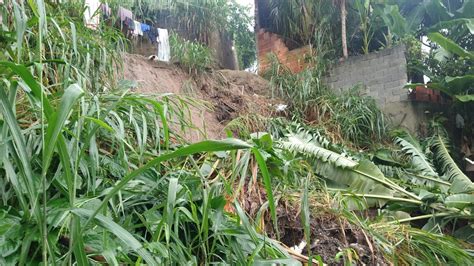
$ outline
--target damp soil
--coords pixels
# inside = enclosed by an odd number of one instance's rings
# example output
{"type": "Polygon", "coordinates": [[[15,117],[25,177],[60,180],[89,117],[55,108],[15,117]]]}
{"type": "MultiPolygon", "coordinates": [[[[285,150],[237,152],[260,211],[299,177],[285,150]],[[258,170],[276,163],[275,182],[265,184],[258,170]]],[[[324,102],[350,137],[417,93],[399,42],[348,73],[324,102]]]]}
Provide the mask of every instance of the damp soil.
{"type": "MultiPolygon", "coordinates": [[[[388,265],[381,252],[377,250],[376,246],[367,234],[358,226],[350,223],[348,220],[332,211],[330,206],[319,203],[315,206],[312,206],[310,221],[311,241],[303,250],[301,255],[309,256],[308,247],[309,246],[312,256],[320,256],[323,262],[329,265],[345,265],[343,260],[338,261],[336,257],[338,253],[351,249],[357,254],[358,258],[353,257],[353,261],[358,265],[388,265]]],[[[304,230],[299,206],[294,199],[290,200],[283,196],[281,196],[278,202],[277,209],[278,229],[280,237],[279,241],[286,246],[291,248],[298,245],[305,239],[304,234],[304,230]]],[[[243,208],[250,217],[256,218],[261,206],[266,202],[266,196],[265,189],[255,181],[250,185],[245,186],[240,193],[239,198],[243,208]]],[[[262,223],[268,235],[275,239],[277,238],[276,233],[272,226],[272,221],[268,210],[262,223]]]]}
{"type": "Polygon", "coordinates": [[[268,81],[255,74],[245,71],[223,70],[210,70],[197,76],[188,74],[176,65],[148,60],[145,56],[134,54],[123,54],[124,65],[123,74],[123,79],[136,81],[138,85],[136,92],[146,94],[156,94],[171,93],[193,99],[200,103],[190,107],[190,121],[197,129],[191,129],[185,132],[181,132],[188,141],[193,142],[205,139],[220,139],[226,137],[225,127],[228,122],[242,115],[255,114],[271,116],[275,105],[282,102],[269,98],[270,86],[268,81]]]}

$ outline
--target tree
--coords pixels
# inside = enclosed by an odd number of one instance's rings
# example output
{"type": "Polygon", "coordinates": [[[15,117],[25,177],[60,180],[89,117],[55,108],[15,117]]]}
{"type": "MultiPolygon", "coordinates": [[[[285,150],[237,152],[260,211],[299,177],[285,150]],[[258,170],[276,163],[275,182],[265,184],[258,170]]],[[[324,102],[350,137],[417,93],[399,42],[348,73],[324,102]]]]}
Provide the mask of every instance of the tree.
{"type": "Polygon", "coordinates": [[[346,32],[346,23],[347,17],[346,4],[346,0],[337,0],[334,2],[339,2],[340,11],[341,25],[341,36],[342,46],[343,56],[346,60],[348,57],[347,41],[346,32]]]}

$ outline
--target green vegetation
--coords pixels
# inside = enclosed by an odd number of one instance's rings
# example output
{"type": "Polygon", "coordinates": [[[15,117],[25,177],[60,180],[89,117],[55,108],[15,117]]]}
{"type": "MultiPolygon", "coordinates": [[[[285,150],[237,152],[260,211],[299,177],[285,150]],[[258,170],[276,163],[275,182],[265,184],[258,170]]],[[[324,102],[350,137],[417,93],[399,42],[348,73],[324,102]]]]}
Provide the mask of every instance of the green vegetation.
{"type": "MultiPolygon", "coordinates": [[[[327,28],[329,33],[325,37],[328,42],[333,44],[335,51],[334,58],[339,58],[343,53],[342,47],[343,43],[342,39],[347,38],[347,48],[350,54],[366,53],[388,47],[399,42],[408,35],[414,35],[419,39],[432,28],[441,29],[456,21],[472,21],[472,0],[432,0],[428,1],[418,0],[389,0],[385,1],[359,0],[307,1],[309,0],[285,1],[271,0],[269,4],[271,18],[271,22],[268,26],[270,30],[283,36],[290,41],[300,44],[314,43],[316,39],[320,37],[319,31],[327,28]],[[340,14],[344,10],[348,13],[343,16],[340,14]],[[345,30],[345,35],[341,32],[345,30]]],[[[465,27],[463,30],[457,29],[448,33],[453,34],[462,39],[462,46],[469,46],[472,51],[472,40],[465,27]]]]}
{"type": "Polygon", "coordinates": [[[237,208],[235,216],[224,213],[223,208],[226,203],[223,193],[228,185],[225,180],[210,182],[214,176],[206,168],[209,164],[217,166],[225,163],[211,152],[225,152],[224,156],[232,161],[232,149],[250,150],[258,156],[260,150],[252,144],[237,140],[209,141],[183,146],[180,137],[170,130],[171,117],[178,117],[185,127],[187,101],[176,96],[159,96],[155,99],[128,92],[128,82],[116,82],[116,71],[110,70],[120,60],[119,49],[111,44],[124,42],[121,34],[109,27],[96,32],[82,26],[82,16],[74,12],[79,6],[74,2],[58,5],[38,1],[19,5],[12,2],[15,12],[15,20],[7,25],[6,36],[18,37],[2,39],[2,47],[9,47],[2,51],[0,99],[1,106],[0,148],[2,152],[0,178],[2,184],[0,260],[1,265],[75,263],[83,265],[96,262],[135,264],[141,262],[153,265],[157,263],[239,261],[288,258],[288,254],[276,243],[266,240],[251,227],[245,214],[237,208]]]}
{"type": "MultiPolygon", "coordinates": [[[[331,53],[328,28],[319,29],[312,43],[321,47],[313,67],[293,76],[275,61],[269,73],[273,95],[288,102],[292,117],[263,117],[256,114],[238,118],[228,125],[229,131],[236,131],[242,139],[207,140],[190,144],[180,135],[191,126],[188,115],[192,100],[175,95],[143,95],[131,92],[132,82],[122,79],[118,73],[127,42],[118,30],[103,24],[95,32],[83,26],[81,3],[70,1],[59,4],[48,1],[9,1],[0,7],[2,13],[11,6],[14,16],[3,20],[0,59],[0,265],[44,264],[178,265],[185,264],[282,264],[299,265],[303,262],[358,264],[399,264],[470,265],[473,261],[473,237],[474,185],[457,165],[441,120],[433,120],[428,137],[419,140],[405,131],[392,129],[373,99],[360,96],[357,89],[338,95],[323,86],[322,77],[331,53]],[[330,244],[319,242],[327,228],[317,228],[325,221],[330,223],[336,254],[320,253],[318,248],[330,244]],[[304,239],[308,244],[299,256],[282,244],[298,244],[304,239]]],[[[186,41],[172,34],[171,44],[174,57],[194,75],[204,74],[212,64],[209,49],[201,42],[186,41]]],[[[471,52],[451,36],[430,33],[430,38],[459,59],[471,62],[471,52]]],[[[183,11],[186,22],[200,24],[199,40],[204,41],[216,22],[193,17],[191,3],[186,10],[177,0],[174,7],[183,11]]],[[[220,8],[221,1],[204,1],[202,6],[220,8]]],[[[469,95],[465,90],[453,94],[469,95]]],[[[146,9],[138,3],[134,8],[146,9]]]]}
{"type": "Polygon", "coordinates": [[[230,36],[233,41],[236,50],[239,66],[242,70],[251,66],[256,61],[256,53],[253,26],[253,20],[249,15],[248,7],[242,6],[234,0],[230,1],[224,0],[189,0],[185,1],[165,0],[150,0],[138,1],[127,0],[123,1],[113,1],[123,6],[129,7],[137,17],[143,19],[143,21],[157,21],[166,26],[171,26],[180,37],[192,42],[197,42],[208,47],[219,38],[221,34],[226,34],[230,36]]]}
{"type": "MultiPolygon", "coordinates": [[[[444,35],[437,30],[440,26],[436,26],[427,35],[430,40],[437,45],[435,52],[432,52],[433,57],[427,59],[428,65],[424,71],[432,80],[430,87],[441,91],[445,93],[455,100],[462,102],[470,102],[474,101],[474,88],[472,84],[474,80],[474,74],[472,67],[474,60],[474,52],[465,48],[450,38],[449,34],[444,35]]],[[[451,22],[449,26],[464,32],[472,27],[469,23],[472,23],[472,20],[457,20],[451,22]]],[[[460,43],[459,37],[454,36],[460,43]]],[[[442,27],[447,27],[446,22],[442,27]]]]}
{"type": "Polygon", "coordinates": [[[237,52],[238,61],[240,69],[246,69],[250,67],[255,63],[256,59],[255,34],[253,31],[254,23],[253,18],[249,16],[250,10],[248,7],[242,6],[234,1],[228,1],[230,13],[228,21],[229,31],[233,36],[235,48],[237,52]]]}
{"type": "Polygon", "coordinates": [[[306,121],[313,124],[317,124],[322,127],[327,129],[337,140],[347,140],[350,145],[355,145],[361,148],[366,148],[375,143],[379,143],[386,140],[388,129],[388,124],[383,114],[376,105],[375,100],[368,97],[360,97],[359,87],[339,93],[326,87],[323,82],[324,65],[315,62],[321,58],[317,57],[314,61],[315,67],[309,68],[297,74],[293,74],[281,64],[273,57],[272,65],[267,74],[272,83],[273,95],[286,100],[291,103],[290,107],[295,118],[300,122],[306,121]]]}
{"type": "Polygon", "coordinates": [[[196,75],[201,73],[208,69],[213,65],[213,61],[210,49],[207,47],[197,42],[193,42],[184,39],[180,37],[176,34],[171,34],[170,39],[170,44],[172,59],[182,65],[188,72],[190,74],[196,75]]]}

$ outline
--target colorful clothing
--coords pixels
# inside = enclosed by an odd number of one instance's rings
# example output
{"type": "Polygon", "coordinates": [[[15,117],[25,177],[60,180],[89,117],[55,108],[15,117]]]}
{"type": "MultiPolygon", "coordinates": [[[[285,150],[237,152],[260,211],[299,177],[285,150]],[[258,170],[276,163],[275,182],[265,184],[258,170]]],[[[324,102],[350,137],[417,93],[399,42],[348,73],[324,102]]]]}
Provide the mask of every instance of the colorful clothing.
{"type": "Polygon", "coordinates": [[[107,18],[111,17],[112,12],[111,9],[107,3],[102,3],[100,7],[101,7],[102,12],[105,18],[107,18]]]}
{"type": "Polygon", "coordinates": [[[150,25],[149,25],[142,23],[141,24],[141,29],[143,33],[148,32],[146,31],[150,31],[151,28],[150,25]]]}
{"type": "Polygon", "coordinates": [[[121,23],[122,22],[126,21],[126,18],[133,19],[133,15],[132,11],[129,10],[125,8],[121,7],[119,7],[118,11],[118,15],[120,19],[121,23]]]}

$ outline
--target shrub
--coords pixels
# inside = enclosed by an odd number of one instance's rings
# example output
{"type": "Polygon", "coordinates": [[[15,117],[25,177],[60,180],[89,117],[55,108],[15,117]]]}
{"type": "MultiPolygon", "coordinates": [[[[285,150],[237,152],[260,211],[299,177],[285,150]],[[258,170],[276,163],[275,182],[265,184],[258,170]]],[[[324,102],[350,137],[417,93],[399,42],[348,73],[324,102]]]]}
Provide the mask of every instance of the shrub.
{"type": "Polygon", "coordinates": [[[171,34],[170,39],[171,53],[172,59],[178,62],[191,74],[198,75],[196,74],[201,73],[212,66],[213,60],[210,48],[204,45],[197,42],[193,42],[182,38],[176,34],[171,34]]]}

